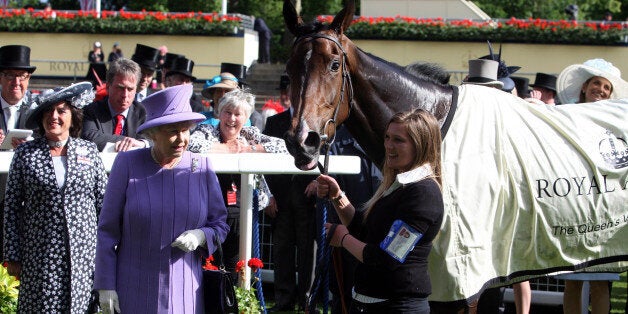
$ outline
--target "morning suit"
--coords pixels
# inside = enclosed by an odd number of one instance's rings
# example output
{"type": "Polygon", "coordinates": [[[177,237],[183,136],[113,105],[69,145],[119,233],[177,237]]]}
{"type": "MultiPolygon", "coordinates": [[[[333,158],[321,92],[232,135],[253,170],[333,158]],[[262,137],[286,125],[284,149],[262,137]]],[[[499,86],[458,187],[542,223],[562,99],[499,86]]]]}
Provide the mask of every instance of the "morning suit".
{"type": "Polygon", "coordinates": [[[82,138],[94,142],[101,152],[107,143],[114,143],[124,139],[124,137],[130,137],[138,139],[144,138],[138,135],[136,131],[139,126],[144,123],[146,116],[146,111],[143,105],[135,101],[129,109],[124,125],[123,135],[114,135],[115,121],[109,109],[108,102],[108,96],[104,99],[93,103],[84,108],[83,128],[82,133],[82,138]]]}
{"type": "MultiPolygon", "coordinates": [[[[296,300],[300,306],[305,306],[305,295],[309,288],[311,277],[314,256],[313,251],[313,245],[315,237],[315,221],[316,215],[315,206],[316,200],[314,196],[310,197],[305,196],[304,192],[309,183],[317,177],[312,175],[265,175],[266,179],[270,189],[277,203],[278,212],[272,224],[273,238],[273,256],[275,263],[275,299],[277,308],[290,307],[296,300]],[[298,272],[298,286],[295,276],[295,271],[298,272]],[[296,255],[297,266],[295,264],[295,245],[297,250],[296,255]]],[[[264,134],[276,137],[283,138],[284,133],[290,128],[291,120],[290,109],[267,118],[264,134]]]]}

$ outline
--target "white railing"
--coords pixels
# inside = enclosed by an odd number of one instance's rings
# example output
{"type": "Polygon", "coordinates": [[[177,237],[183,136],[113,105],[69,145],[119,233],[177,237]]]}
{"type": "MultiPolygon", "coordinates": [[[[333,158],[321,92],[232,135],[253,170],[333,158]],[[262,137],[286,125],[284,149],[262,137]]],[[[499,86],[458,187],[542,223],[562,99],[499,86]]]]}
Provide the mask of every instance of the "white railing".
{"type": "MultiPolygon", "coordinates": [[[[289,155],[277,154],[209,154],[215,173],[241,173],[241,184],[240,233],[239,254],[242,261],[251,259],[252,237],[252,192],[254,188],[253,174],[289,174],[310,175],[319,173],[318,169],[307,171],[302,171],[295,167],[293,157],[289,155]]],[[[358,174],[360,170],[360,161],[358,156],[330,156],[329,169],[329,174],[358,174]]],[[[8,173],[14,152],[0,152],[0,173],[8,173]]],[[[105,169],[109,172],[115,158],[116,153],[100,153],[105,169]]],[[[250,268],[244,267],[244,276],[240,283],[242,287],[250,288],[250,268]]],[[[324,157],[320,157],[321,164],[324,157]]]]}

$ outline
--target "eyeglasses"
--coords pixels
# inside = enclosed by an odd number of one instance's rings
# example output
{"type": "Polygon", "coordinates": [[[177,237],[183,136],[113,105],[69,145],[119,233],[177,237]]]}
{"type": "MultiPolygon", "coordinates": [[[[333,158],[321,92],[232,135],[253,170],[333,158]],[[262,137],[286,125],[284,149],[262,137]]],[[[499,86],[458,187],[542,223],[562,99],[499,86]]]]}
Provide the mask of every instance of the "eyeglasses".
{"type": "Polygon", "coordinates": [[[2,77],[11,81],[16,79],[17,77],[20,82],[22,82],[27,80],[31,77],[30,73],[25,73],[19,74],[2,72],[2,77]]]}

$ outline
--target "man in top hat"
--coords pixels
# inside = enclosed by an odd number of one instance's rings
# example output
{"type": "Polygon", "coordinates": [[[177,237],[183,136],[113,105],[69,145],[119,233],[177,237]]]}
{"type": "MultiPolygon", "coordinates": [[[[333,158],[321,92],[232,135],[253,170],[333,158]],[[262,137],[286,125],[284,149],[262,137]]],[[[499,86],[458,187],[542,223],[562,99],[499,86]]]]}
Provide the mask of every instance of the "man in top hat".
{"type": "Polygon", "coordinates": [[[530,96],[529,83],[529,79],[525,77],[511,76],[510,78],[512,79],[515,85],[515,89],[512,93],[516,92],[517,96],[524,99],[529,97],[530,96]]]}
{"type": "Polygon", "coordinates": [[[141,72],[141,77],[138,86],[135,98],[136,101],[141,102],[148,94],[148,88],[152,81],[158,65],[159,50],[155,48],[140,44],[136,44],[135,53],[132,55],[131,60],[136,62],[140,66],[141,72]]]}
{"type": "MultiPolygon", "coordinates": [[[[188,84],[192,85],[196,78],[192,74],[194,65],[193,61],[184,57],[179,57],[174,60],[171,67],[167,71],[165,78],[165,86],[169,87],[181,85],[188,84]]],[[[201,100],[201,97],[195,93],[192,93],[190,100],[190,104],[194,112],[203,112],[205,108],[201,100]]]]}
{"type": "Polygon", "coordinates": [[[125,58],[120,58],[110,64],[107,74],[107,88],[108,96],[85,107],[84,114],[82,138],[95,142],[100,151],[104,150],[108,143],[113,143],[115,152],[125,151],[135,148],[149,147],[149,142],[137,133],[137,127],[145,121],[146,113],[144,106],[135,100],[136,91],[142,75],[140,67],[136,62],[125,58]]]}
{"type": "MultiPolygon", "coordinates": [[[[27,129],[26,125],[26,121],[36,107],[35,100],[28,89],[30,77],[37,67],[30,65],[30,47],[19,45],[7,45],[0,48],[0,83],[1,87],[0,96],[0,100],[2,108],[0,112],[0,144],[4,141],[9,141],[14,148],[26,141],[26,138],[18,137],[6,138],[9,130],[16,129],[27,129]]],[[[5,192],[7,177],[7,172],[0,174],[0,243],[3,235],[2,225],[5,192]]],[[[2,249],[0,245],[0,256],[2,253],[2,249]]]]}
{"type": "MultiPolygon", "coordinates": [[[[316,220],[314,207],[316,202],[315,193],[317,186],[314,175],[265,175],[268,185],[274,197],[269,206],[264,209],[265,213],[272,218],[273,246],[273,255],[275,259],[275,307],[269,309],[270,312],[285,311],[293,312],[296,303],[303,309],[306,305],[307,293],[311,282],[314,257],[313,249],[316,220]],[[294,274],[298,272],[298,280],[294,274]]],[[[263,133],[267,135],[282,138],[285,132],[290,128],[293,111],[291,108],[268,118],[263,133]]],[[[286,94],[287,103],[283,103],[289,106],[289,79],[287,75],[280,86],[282,94],[286,94]]]]}
{"type": "Polygon", "coordinates": [[[556,84],[557,76],[540,72],[536,74],[534,84],[529,85],[533,88],[530,94],[530,98],[536,100],[545,104],[554,105],[556,96],[556,84]]]}
{"type": "MultiPolygon", "coordinates": [[[[34,102],[35,99],[28,90],[29,80],[36,67],[30,65],[30,47],[19,45],[7,45],[0,48],[0,80],[1,90],[0,94],[1,98],[2,111],[0,111],[0,143],[4,140],[8,130],[15,129],[26,129],[26,121],[28,116],[36,106],[34,102]]],[[[14,148],[25,141],[26,138],[15,138],[5,139],[11,142],[14,148]]]]}
{"type": "Polygon", "coordinates": [[[178,58],[182,58],[185,57],[184,55],[167,52],[163,58],[161,65],[160,64],[159,70],[161,76],[157,78],[159,83],[162,89],[166,88],[165,81],[165,77],[168,71],[173,65],[174,61],[178,58]]]}

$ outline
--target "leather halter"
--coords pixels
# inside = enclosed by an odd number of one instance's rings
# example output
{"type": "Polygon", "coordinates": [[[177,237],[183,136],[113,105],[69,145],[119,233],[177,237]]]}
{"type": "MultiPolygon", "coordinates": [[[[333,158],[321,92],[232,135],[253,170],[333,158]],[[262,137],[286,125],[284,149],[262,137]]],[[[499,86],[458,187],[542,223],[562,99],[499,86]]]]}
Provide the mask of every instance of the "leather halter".
{"type": "Polygon", "coordinates": [[[350,75],[346,69],[346,62],[347,54],[338,39],[325,34],[315,33],[299,36],[294,42],[293,47],[303,40],[306,39],[315,39],[320,38],[329,40],[336,44],[337,47],[341,50],[342,54],[341,70],[342,82],[340,92],[340,97],[338,103],[334,109],[333,117],[325,122],[322,130],[323,134],[319,133],[320,138],[326,142],[324,144],[325,154],[324,166],[319,165],[319,169],[321,173],[326,174],[328,173],[328,169],[330,146],[334,143],[336,132],[336,121],[340,106],[342,105],[344,99],[345,89],[347,85],[349,113],[351,111],[353,100],[353,89],[350,75]],[[329,124],[333,124],[334,130],[333,137],[329,137],[325,133],[329,124]]]}

